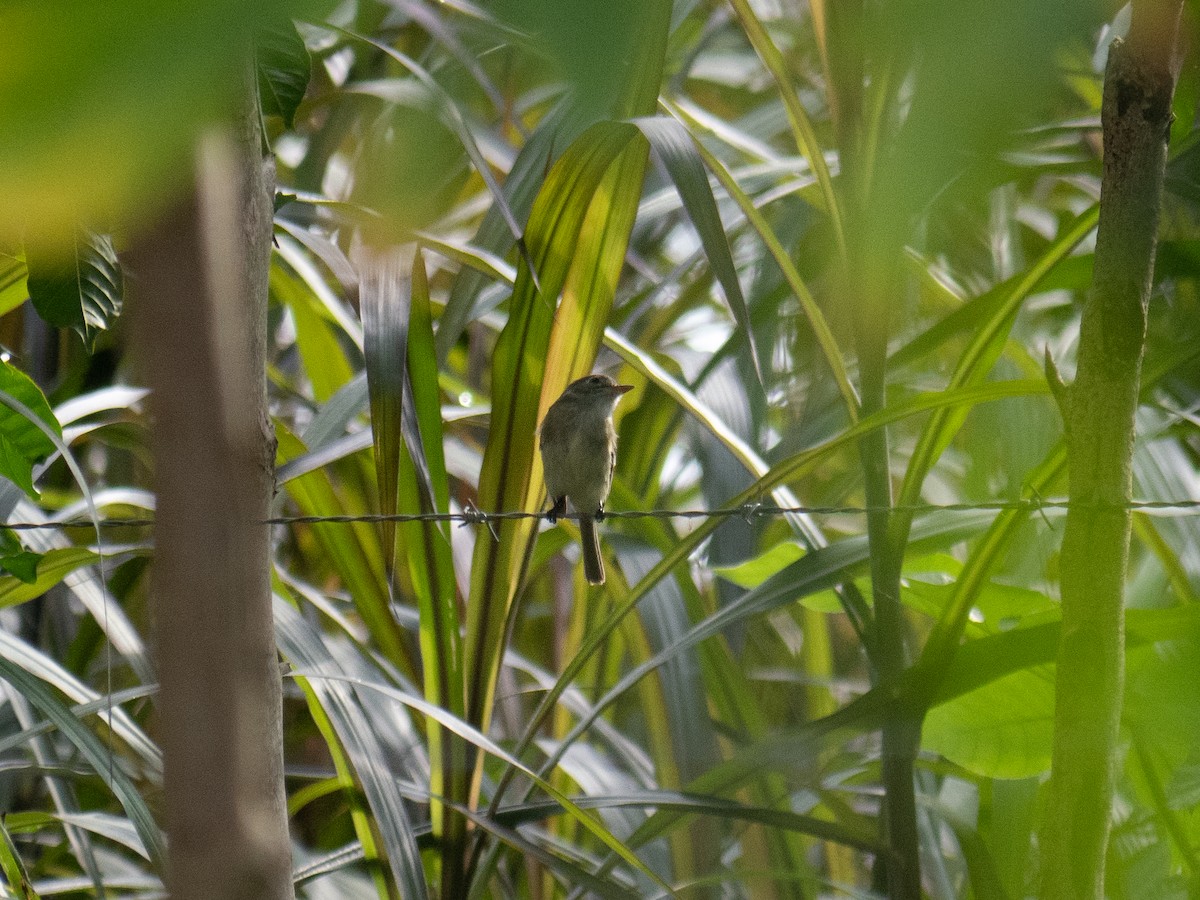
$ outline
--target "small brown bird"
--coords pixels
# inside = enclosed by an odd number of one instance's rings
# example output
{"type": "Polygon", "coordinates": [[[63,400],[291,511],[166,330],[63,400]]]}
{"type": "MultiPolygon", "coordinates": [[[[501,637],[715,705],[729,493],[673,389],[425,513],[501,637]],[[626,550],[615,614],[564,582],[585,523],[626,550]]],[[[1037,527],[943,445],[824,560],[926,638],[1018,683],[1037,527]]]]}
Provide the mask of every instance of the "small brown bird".
{"type": "Polygon", "coordinates": [[[612,419],[613,410],[623,394],[632,389],[630,385],[617,384],[606,375],[593,374],[574,381],[549,408],[539,429],[545,480],[552,506],[547,515],[552,523],[565,512],[568,498],[580,518],[581,544],[585,575],[590,584],[604,584],[605,576],[595,522],[603,518],[603,505],[610,491],[616,455],[616,434],[612,419]]]}

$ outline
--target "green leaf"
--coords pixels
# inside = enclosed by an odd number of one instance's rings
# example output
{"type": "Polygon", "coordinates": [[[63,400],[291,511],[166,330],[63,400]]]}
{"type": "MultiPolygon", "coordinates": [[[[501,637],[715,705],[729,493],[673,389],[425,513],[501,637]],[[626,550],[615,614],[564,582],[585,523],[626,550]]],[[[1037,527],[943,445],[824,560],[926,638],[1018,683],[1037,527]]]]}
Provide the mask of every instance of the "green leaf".
{"type": "MultiPolygon", "coordinates": [[[[582,128],[574,121],[566,104],[561,104],[543,118],[520,150],[502,187],[511,213],[523,220],[527,218],[544,179],[548,167],[565,146],[569,146],[582,128]]],[[[439,359],[444,360],[468,323],[478,315],[479,292],[485,283],[485,275],[465,270],[456,278],[439,321],[436,337],[439,359]]],[[[490,206],[472,240],[472,245],[497,258],[503,257],[513,245],[514,238],[500,207],[490,206]]]]}
{"type": "Polygon", "coordinates": [[[87,231],[78,231],[71,251],[65,256],[43,256],[37,251],[27,253],[29,298],[41,317],[54,327],[69,327],[78,333],[90,351],[99,333],[108,329],[121,312],[123,297],[121,269],[110,237],[87,231]]]}
{"type": "Polygon", "coordinates": [[[5,5],[4,26],[0,31],[0,57],[6,61],[0,80],[0,121],[20,124],[0,146],[0,234],[38,246],[70,251],[77,222],[150,222],[187,182],[179,175],[187,169],[199,135],[225,116],[242,100],[252,34],[291,16],[323,15],[317,0],[218,0],[188,4],[159,4],[128,0],[44,4],[20,0],[5,5]]]}
{"type": "Polygon", "coordinates": [[[9,573],[25,584],[34,584],[37,580],[37,574],[38,564],[42,558],[40,554],[25,551],[20,553],[0,558],[0,569],[9,573]]]}
{"type": "Polygon", "coordinates": [[[727,238],[704,166],[692,137],[678,121],[666,118],[645,118],[634,120],[670,174],[707,253],[710,265],[722,287],[734,318],[745,340],[761,388],[765,391],[762,368],[754,339],[749,309],[741,288],[727,238]]]}
{"type": "Polygon", "coordinates": [[[837,193],[812,121],[800,98],[800,93],[795,89],[783,54],[757,16],[749,0],[731,0],[731,6],[740,20],[747,38],[767,68],[775,82],[785,109],[796,146],[804,155],[816,179],[825,210],[829,216],[840,253],[845,254],[846,240],[842,213],[837,193]]]}
{"type": "Polygon", "coordinates": [[[32,498],[38,497],[32,482],[32,464],[43,459],[55,450],[55,444],[38,426],[4,399],[9,398],[39,418],[45,426],[60,438],[62,431],[42,392],[30,378],[6,362],[0,362],[0,474],[15,483],[32,498]]]}
{"type": "Polygon", "coordinates": [[[436,720],[442,726],[486,753],[500,759],[530,779],[563,808],[564,812],[616,855],[670,893],[670,889],[652,870],[615,836],[590,816],[551,783],[478,730],[443,710],[417,697],[384,683],[375,683],[349,678],[335,671],[299,671],[294,675],[316,681],[347,682],[379,693],[436,720]]]}
{"type": "Polygon", "coordinates": [[[327,309],[305,281],[289,272],[276,255],[271,267],[269,277],[271,296],[288,307],[297,333],[295,343],[312,386],[314,399],[323,404],[353,378],[352,363],[347,359],[346,346],[339,339],[337,324],[332,321],[327,309]]]}
{"type": "MultiPolygon", "coordinates": [[[[870,852],[879,852],[878,835],[859,825],[844,825],[780,809],[743,804],[729,798],[667,790],[645,790],[621,794],[607,794],[573,797],[572,801],[582,809],[638,808],[671,809],[732,820],[742,820],[803,833],[870,852]]],[[[561,812],[561,805],[545,800],[502,807],[496,814],[497,819],[507,824],[522,824],[539,821],[561,812]]]]}
{"type": "MultiPolygon", "coordinates": [[[[965,388],[983,383],[1001,353],[1021,305],[1046,275],[1092,232],[1098,220],[1099,211],[1098,204],[1083,212],[1023,275],[1015,279],[984,306],[985,316],[959,360],[947,389],[965,388]]],[[[897,502],[897,506],[911,506],[919,501],[921,489],[927,474],[961,428],[971,410],[967,407],[940,409],[930,417],[912,454],[897,502]]],[[[900,537],[911,521],[911,514],[900,512],[893,530],[900,537]]]]}
{"type": "Polygon", "coordinates": [[[750,589],[757,587],[769,578],[801,558],[804,554],[804,549],[798,544],[791,542],[784,542],[774,545],[758,557],[734,566],[722,567],[713,567],[714,572],[729,581],[743,588],[750,589]]]}
{"type": "MultiPolygon", "coordinates": [[[[357,608],[379,649],[392,662],[403,665],[406,655],[406,643],[400,627],[388,606],[388,592],[385,587],[385,564],[377,530],[372,523],[357,522],[352,524],[324,523],[312,525],[312,532],[327,559],[354,600],[357,608]]],[[[313,470],[290,479],[286,484],[289,495],[303,515],[329,516],[366,511],[353,504],[353,494],[337,494],[331,471],[313,470]]],[[[281,423],[276,422],[278,461],[281,465],[306,453],[304,444],[281,423]]]]}
{"type": "Polygon", "coordinates": [[[73,572],[86,566],[95,564],[98,560],[98,555],[85,547],[68,547],[60,549],[53,549],[40,556],[36,554],[15,554],[34,556],[35,576],[31,580],[9,567],[9,558],[3,559],[4,567],[12,574],[9,578],[0,577],[0,609],[18,605],[41,596],[73,572]]]}
{"type": "Polygon", "coordinates": [[[27,278],[27,269],[23,255],[6,252],[0,252],[0,315],[4,315],[24,303],[28,297],[27,278]]]}
{"type": "Polygon", "coordinates": [[[1049,770],[1053,735],[1054,687],[1052,674],[1042,667],[1036,670],[1025,670],[1004,677],[931,709],[925,719],[922,742],[924,748],[937,752],[971,772],[984,777],[1014,779],[1037,775],[1049,770]]]}
{"type": "Polygon", "coordinates": [[[23,862],[5,822],[4,817],[0,817],[0,870],[4,875],[8,890],[12,895],[20,900],[37,900],[38,895],[33,886],[23,862]]]}
{"type": "Polygon", "coordinates": [[[12,660],[0,654],[0,676],[12,684],[27,700],[41,711],[77,749],[92,769],[113,792],[136,829],[155,869],[160,873],[165,871],[165,847],[162,835],[139,791],[122,767],[113,764],[112,751],[95,733],[76,717],[75,713],[61,698],[57,691],[12,660]]]}
{"type": "MultiPolygon", "coordinates": [[[[546,385],[551,331],[556,322],[555,300],[569,277],[590,207],[611,167],[635,138],[644,141],[634,126],[623,123],[599,123],[579,137],[552,168],[534,205],[525,233],[539,281],[527,263],[521,264],[510,305],[509,319],[494,349],[491,429],[481,471],[477,502],[481,508],[494,511],[524,509],[540,500],[541,482],[531,477],[535,464],[535,440],[541,397],[565,386],[571,374],[592,362],[575,359],[589,352],[576,328],[564,359],[553,359],[554,384],[546,385]]],[[[476,541],[466,633],[468,721],[481,724],[488,721],[508,610],[515,593],[526,550],[535,533],[535,522],[527,519],[498,523],[499,541],[476,541]]],[[[596,332],[595,343],[608,317],[604,315],[589,323],[596,332]]],[[[582,269],[595,264],[591,258],[582,269]]],[[[636,193],[630,203],[636,208],[636,193]]]]}
{"type": "Polygon", "coordinates": [[[311,59],[308,49],[293,24],[289,23],[280,27],[264,29],[255,36],[255,65],[263,114],[281,116],[287,129],[293,128],[295,114],[306,93],[310,75],[311,59]]]}
{"type": "Polygon", "coordinates": [[[342,663],[331,655],[322,635],[293,607],[277,595],[274,604],[276,632],[280,650],[293,665],[314,671],[322,676],[307,680],[353,766],[354,776],[374,815],[373,830],[377,831],[392,879],[403,897],[420,899],[428,896],[420,855],[406,808],[398,791],[394,775],[386,764],[387,750],[368,711],[380,708],[363,696],[363,687],[372,687],[344,677],[342,663]]]}

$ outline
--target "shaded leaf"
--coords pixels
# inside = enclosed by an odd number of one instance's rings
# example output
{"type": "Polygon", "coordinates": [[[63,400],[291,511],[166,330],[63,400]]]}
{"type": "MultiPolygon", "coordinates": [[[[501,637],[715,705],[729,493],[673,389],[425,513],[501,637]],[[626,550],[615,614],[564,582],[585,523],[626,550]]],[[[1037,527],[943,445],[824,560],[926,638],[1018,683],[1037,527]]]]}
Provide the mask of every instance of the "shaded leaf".
{"type": "Polygon", "coordinates": [[[109,328],[122,311],[123,289],[120,265],[110,237],[87,231],[76,232],[72,253],[64,257],[43,256],[37,251],[27,253],[29,297],[34,307],[46,322],[56,327],[68,327],[77,332],[91,351],[99,333],[109,328]]]}
{"type": "Polygon", "coordinates": [[[421,898],[428,896],[420,855],[409,818],[395,785],[395,777],[385,765],[386,752],[376,733],[358,692],[345,682],[340,663],[331,655],[320,634],[290,605],[277,596],[274,605],[276,629],[281,652],[295,665],[310,670],[319,676],[310,680],[312,688],[353,766],[355,779],[360,784],[373,813],[392,878],[404,897],[421,898]]]}
{"type": "Polygon", "coordinates": [[[727,238],[703,163],[692,138],[679,122],[666,118],[644,118],[633,121],[645,136],[671,176],[707,253],[710,264],[724,291],[728,305],[744,337],[761,390],[766,390],[748,307],[740,285],[727,238]]]}
{"type": "Polygon", "coordinates": [[[9,892],[20,900],[37,900],[38,894],[34,889],[27,871],[6,824],[4,818],[0,816],[0,872],[3,872],[9,892]]]}
{"type": "Polygon", "coordinates": [[[79,751],[92,769],[114,793],[142,841],[156,870],[160,873],[165,872],[165,848],[162,835],[138,789],[120,766],[113,766],[111,757],[112,751],[86,726],[77,718],[72,710],[51,687],[0,653],[0,675],[20,691],[24,697],[47,717],[79,751]]]}
{"type": "MultiPolygon", "coordinates": [[[[281,116],[287,129],[293,128],[296,111],[305,96],[310,75],[311,59],[308,49],[295,27],[290,22],[283,26],[261,30],[255,36],[255,65],[263,114],[281,116]]],[[[276,195],[276,207],[278,211],[280,195],[276,195]]]]}
{"type": "Polygon", "coordinates": [[[24,584],[34,584],[37,580],[37,573],[38,565],[42,557],[38,554],[26,551],[0,558],[0,568],[12,575],[24,584]]]}

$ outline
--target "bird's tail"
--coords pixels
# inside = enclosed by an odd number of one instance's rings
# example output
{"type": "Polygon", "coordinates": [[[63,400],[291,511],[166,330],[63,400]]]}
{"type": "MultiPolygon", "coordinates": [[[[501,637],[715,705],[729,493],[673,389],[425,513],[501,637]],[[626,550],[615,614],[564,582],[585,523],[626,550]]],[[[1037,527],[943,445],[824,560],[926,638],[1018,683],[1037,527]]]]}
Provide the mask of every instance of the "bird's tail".
{"type": "Polygon", "coordinates": [[[605,574],[602,560],[598,533],[596,529],[595,520],[589,516],[581,516],[579,524],[581,535],[581,545],[585,576],[589,583],[595,585],[603,584],[605,580],[605,574]]]}

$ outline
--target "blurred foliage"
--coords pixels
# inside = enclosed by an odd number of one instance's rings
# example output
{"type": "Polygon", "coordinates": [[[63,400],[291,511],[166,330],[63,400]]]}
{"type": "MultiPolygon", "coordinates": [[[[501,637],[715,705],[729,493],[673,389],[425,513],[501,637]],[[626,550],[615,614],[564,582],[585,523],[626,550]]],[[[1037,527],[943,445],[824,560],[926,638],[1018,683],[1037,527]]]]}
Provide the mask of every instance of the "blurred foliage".
{"type": "MultiPolygon", "coordinates": [[[[541,2],[145,3],[2,4],[0,102],[0,151],[0,340],[11,353],[3,392],[58,423],[93,504],[105,518],[149,516],[147,422],[119,315],[120,251],[186,183],[191,148],[230,108],[256,45],[265,141],[279,168],[268,373],[279,448],[277,513],[314,516],[537,509],[543,496],[533,428],[569,378],[595,367],[637,387],[617,409],[620,449],[612,510],[741,509],[727,519],[609,518],[603,523],[608,585],[584,584],[573,523],[297,523],[277,526],[273,575],[280,651],[293,668],[285,682],[287,782],[299,895],[311,898],[652,896],[798,897],[868,894],[881,846],[879,726],[896,703],[926,719],[916,778],[924,889],[931,898],[1024,896],[1033,890],[1052,714],[1061,510],[1036,504],[1066,493],[1060,421],[1041,374],[1047,350],[1069,373],[1090,278],[1100,171],[1099,104],[1106,45],[1124,25],[1109,4],[1012,2],[541,2]],[[859,441],[887,428],[891,482],[902,502],[974,505],[1026,499],[1020,509],[912,510],[900,561],[907,668],[897,689],[881,687],[859,441]],[[860,409],[862,331],[881,336],[888,364],[882,408],[860,409]],[[826,508],[814,514],[766,515],[768,504],[826,508]],[[104,282],[80,275],[99,246],[104,282]]],[[[0,874],[9,892],[161,896],[160,789],[148,604],[149,531],[134,525],[104,530],[102,567],[90,531],[57,525],[5,537],[0,613],[0,874]]],[[[1200,890],[1200,720],[1196,717],[1200,541],[1194,510],[1136,515],[1128,586],[1127,741],[1108,864],[1112,898],[1182,897],[1200,890]]],[[[1135,454],[1135,496],[1164,501],[1200,498],[1196,412],[1200,397],[1200,197],[1195,176],[1200,71],[1193,46],[1181,72],[1135,454]]],[[[0,496],[9,523],[87,518],[82,489],[56,443],[6,406],[0,496]]]]}

